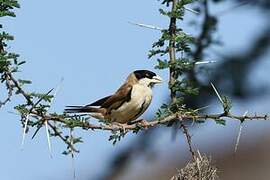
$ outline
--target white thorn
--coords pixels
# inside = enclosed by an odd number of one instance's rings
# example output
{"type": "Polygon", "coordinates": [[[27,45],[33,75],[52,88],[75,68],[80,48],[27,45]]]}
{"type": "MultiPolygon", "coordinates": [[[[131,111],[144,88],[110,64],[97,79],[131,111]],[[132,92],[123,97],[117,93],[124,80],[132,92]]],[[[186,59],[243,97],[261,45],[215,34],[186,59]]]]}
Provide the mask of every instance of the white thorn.
{"type": "Polygon", "coordinates": [[[73,179],[76,180],[76,175],[75,162],[74,156],[72,153],[72,163],[73,175],[73,179]]]}
{"type": "Polygon", "coordinates": [[[6,111],[9,113],[14,115],[21,116],[21,114],[14,112],[10,111],[6,111]]]}
{"type": "MultiPolygon", "coordinates": [[[[239,145],[240,139],[242,132],[243,125],[241,121],[240,123],[238,133],[237,139],[236,142],[234,151],[236,154],[239,145]]],[[[246,111],[243,116],[244,117],[247,115],[248,111],[246,111]]]]}
{"type": "MultiPolygon", "coordinates": [[[[51,143],[49,131],[48,124],[47,120],[43,123],[45,123],[45,127],[47,140],[49,152],[51,159],[52,157],[52,152],[51,143]]],[[[49,107],[48,112],[51,107],[52,103],[53,103],[58,92],[59,91],[63,81],[63,78],[61,78],[61,79],[57,86],[53,95],[53,97],[50,103],[49,102],[49,107]]]]}
{"type": "Polygon", "coordinates": [[[23,131],[22,139],[21,146],[21,150],[23,150],[25,141],[26,133],[26,131],[29,119],[29,114],[27,114],[25,120],[23,131]]]}
{"type": "Polygon", "coordinates": [[[220,95],[217,90],[213,84],[212,82],[211,85],[215,92],[218,97],[218,98],[222,104],[223,106],[224,103],[220,95]]]}
{"type": "Polygon", "coordinates": [[[208,64],[216,63],[218,61],[199,61],[195,63],[195,65],[208,64]]]}
{"type": "Polygon", "coordinates": [[[50,103],[49,104],[49,108],[50,108],[55,99],[55,98],[61,87],[64,79],[62,77],[56,88],[55,89],[55,93],[54,91],[53,97],[50,103]]]}
{"type": "MultiPolygon", "coordinates": [[[[72,165],[73,175],[73,179],[76,180],[76,175],[75,162],[74,153],[72,148],[71,147],[71,151],[72,165]]],[[[72,146],[74,145],[73,140],[72,128],[71,130],[70,128],[70,142],[72,146]]]]}
{"type": "Polygon", "coordinates": [[[49,152],[51,159],[52,157],[52,152],[51,143],[49,131],[48,127],[48,123],[47,120],[43,123],[45,123],[45,127],[47,139],[49,152]]]}
{"type": "Polygon", "coordinates": [[[217,13],[216,16],[220,17],[221,16],[222,16],[228,13],[228,12],[232,12],[230,11],[235,10],[250,3],[250,1],[245,1],[243,2],[242,2],[231,7],[229,7],[229,8],[217,13]]]}
{"type": "Polygon", "coordinates": [[[248,113],[248,111],[246,111],[243,115],[244,118],[248,113]]]}
{"type": "Polygon", "coordinates": [[[140,23],[136,23],[132,22],[129,21],[128,23],[142,27],[149,28],[149,29],[160,30],[158,31],[164,30],[162,28],[151,25],[144,24],[140,23]]]}
{"type": "Polygon", "coordinates": [[[236,154],[240,140],[240,138],[242,131],[243,126],[241,122],[240,123],[238,133],[238,134],[235,146],[234,151],[236,154]]]}
{"type": "Polygon", "coordinates": [[[184,7],[184,9],[197,15],[200,13],[190,8],[186,7],[184,7]]]}

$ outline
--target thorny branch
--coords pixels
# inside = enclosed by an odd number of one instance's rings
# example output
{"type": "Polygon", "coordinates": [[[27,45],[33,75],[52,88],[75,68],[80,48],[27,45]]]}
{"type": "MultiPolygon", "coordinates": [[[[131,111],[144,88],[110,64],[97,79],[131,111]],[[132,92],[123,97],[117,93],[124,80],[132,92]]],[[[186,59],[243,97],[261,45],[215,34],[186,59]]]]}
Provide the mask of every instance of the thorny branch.
{"type": "MultiPolygon", "coordinates": [[[[185,121],[189,120],[197,122],[201,122],[209,120],[219,120],[222,118],[226,118],[233,119],[241,121],[250,120],[270,120],[270,116],[268,115],[249,115],[241,116],[233,115],[229,113],[214,114],[200,115],[196,115],[186,114],[176,113],[161,119],[156,119],[151,121],[146,125],[142,125],[139,123],[134,124],[130,125],[126,124],[119,125],[113,124],[97,124],[99,125],[89,123],[89,121],[79,121],[75,124],[70,125],[71,121],[69,119],[51,114],[47,114],[42,117],[42,121],[47,120],[47,121],[63,123],[61,124],[65,125],[65,126],[74,128],[77,127],[82,128],[88,130],[97,130],[118,131],[124,131],[122,130],[130,131],[134,131],[138,130],[138,128],[144,129],[153,128],[163,124],[166,124],[170,122],[179,121],[185,121]]],[[[36,112],[32,112],[32,114],[34,118],[38,118],[39,116],[36,112]]]]}
{"type": "MultiPolygon", "coordinates": [[[[176,51],[175,47],[176,43],[175,37],[176,39],[177,23],[176,25],[177,19],[177,18],[173,16],[171,18],[170,16],[169,33],[171,37],[169,43],[169,62],[171,63],[175,63],[176,61],[176,51]]],[[[181,121],[180,125],[182,126],[179,126],[183,129],[183,133],[185,134],[193,160],[195,160],[196,159],[194,151],[191,144],[191,137],[187,129],[183,123],[181,121]]],[[[178,78],[175,71],[171,66],[169,69],[170,76],[169,77],[169,87],[172,87],[175,83],[177,78],[178,78]]],[[[176,103],[177,102],[177,98],[176,93],[172,88],[170,88],[171,92],[171,99],[172,103],[176,103]]],[[[171,11],[172,13],[176,11],[178,0],[173,0],[172,3],[172,7],[171,11]]]]}
{"type": "MultiPolygon", "coordinates": [[[[176,17],[171,16],[173,17],[170,18],[169,33],[171,37],[171,38],[169,42],[169,59],[170,63],[175,63],[176,61],[176,54],[175,47],[176,27],[176,17]]],[[[176,79],[175,78],[175,73],[171,67],[169,70],[170,75],[169,78],[169,86],[175,85],[174,84],[176,79]]],[[[176,10],[176,6],[178,2],[178,0],[173,0],[172,3],[172,10],[170,11],[174,12],[176,10]]],[[[176,102],[176,94],[175,92],[171,90],[171,98],[172,102],[176,102]]]]}

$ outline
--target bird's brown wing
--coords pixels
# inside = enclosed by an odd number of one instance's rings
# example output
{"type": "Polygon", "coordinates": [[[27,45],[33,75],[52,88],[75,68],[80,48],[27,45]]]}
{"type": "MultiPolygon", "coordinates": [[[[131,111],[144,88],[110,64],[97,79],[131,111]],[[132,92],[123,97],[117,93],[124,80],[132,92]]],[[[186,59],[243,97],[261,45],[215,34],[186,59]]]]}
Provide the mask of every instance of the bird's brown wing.
{"type": "Polygon", "coordinates": [[[131,95],[132,85],[129,83],[125,83],[120,87],[114,95],[108,96],[100,99],[90,104],[83,106],[67,106],[67,109],[65,109],[65,112],[70,113],[89,112],[96,112],[100,109],[104,110],[104,108],[108,110],[106,111],[109,112],[113,109],[117,109],[124,103],[129,101],[131,97],[131,95]],[[93,108],[90,106],[100,106],[100,108],[93,108]]]}
{"type": "Polygon", "coordinates": [[[104,104],[112,95],[105,97],[98,100],[90,104],[86,105],[87,106],[102,106],[102,104],[104,104]]]}
{"type": "Polygon", "coordinates": [[[117,109],[124,103],[130,101],[131,97],[132,85],[129,83],[125,83],[118,89],[116,93],[108,98],[101,106],[101,108],[107,108],[107,110],[117,109]]]}

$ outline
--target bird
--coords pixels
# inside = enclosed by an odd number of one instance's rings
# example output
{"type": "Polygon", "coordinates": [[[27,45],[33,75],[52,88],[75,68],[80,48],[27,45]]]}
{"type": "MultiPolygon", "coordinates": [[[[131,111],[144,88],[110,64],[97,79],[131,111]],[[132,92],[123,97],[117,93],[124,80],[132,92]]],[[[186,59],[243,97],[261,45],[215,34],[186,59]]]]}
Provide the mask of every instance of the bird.
{"type": "Polygon", "coordinates": [[[89,113],[89,115],[97,119],[101,120],[105,120],[105,122],[125,124],[132,122],[142,115],[146,110],[149,106],[152,100],[152,89],[156,83],[157,84],[162,83],[162,78],[154,72],[147,70],[136,70],[129,74],[127,78],[121,87],[113,94],[100,99],[90,104],[82,106],[66,106],[65,113],[89,113]]]}

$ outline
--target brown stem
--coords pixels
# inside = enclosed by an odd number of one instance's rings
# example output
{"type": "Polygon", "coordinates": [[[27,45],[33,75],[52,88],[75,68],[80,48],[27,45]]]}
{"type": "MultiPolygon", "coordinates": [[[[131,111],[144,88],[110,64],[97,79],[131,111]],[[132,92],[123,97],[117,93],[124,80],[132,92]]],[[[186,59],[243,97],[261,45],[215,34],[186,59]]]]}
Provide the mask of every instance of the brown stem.
{"type": "Polygon", "coordinates": [[[30,95],[29,95],[23,90],[19,84],[19,83],[13,76],[9,71],[7,74],[7,77],[8,75],[11,81],[12,81],[14,85],[17,89],[20,94],[22,94],[27,101],[27,104],[32,105],[34,104],[32,100],[31,99],[30,95]]]}
{"type": "MultiPolygon", "coordinates": [[[[170,18],[169,33],[171,37],[169,43],[169,62],[171,63],[175,63],[176,61],[175,41],[176,35],[176,28],[177,30],[176,22],[176,18],[174,17],[172,17],[170,18]]],[[[175,77],[175,73],[173,69],[171,67],[169,70],[170,75],[169,78],[169,85],[170,87],[174,85],[176,80],[175,77]]],[[[178,0],[173,0],[172,5],[171,13],[172,11],[173,13],[176,9],[176,6],[178,2],[178,0]]],[[[173,103],[176,102],[176,94],[171,88],[171,98],[173,103]]]]}
{"type": "MultiPolygon", "coordinates": [[[[169,62],[172,64],[176,62],[176,52],[175,48],[176,40],[175,42],[176,36],[177,25],[176,24],[177,20],[175,17],[171,17],[170,20],[169,32],[171,39],[170,37],[169,46],[169,58],[170,58],[169,62]]],[[[175,103],[177,100],[176,93],[172,88],[172,87],[175,83],[177,78],[175,70],[170,67],[169,72],[170,70],[170,75],[169,84],[171,92],[171,97],[172,103],[175,103]]],[[[193,148],[192,150],[191,141],[191,137],[188,132],[187,128],[184,126],[182,122],[181,123],[181,128],[183,129],[183,133],[185,134],[187,141],[189,145],[189,149],[193,158],[194,161],[195,159],[195,154],[193,148]]],[[[171,10],[172,14],[175,10],[176,11],[178,0],[173,0],[172,3],[172,8],[171,10]]]]}
{"type": "Polygon", "coordinates": [[[180,128],[181,127],[183,130],[184,135],[185,133],[186,138],[189,148],[190,154],[191,152],[192,158],[195,162],[196,160],[196,155],[194,151],[192,146],[192,142],[191,135],[190,135],[188,130],[186,126],[181,122],[180,128]]]}

